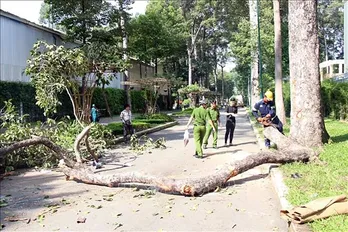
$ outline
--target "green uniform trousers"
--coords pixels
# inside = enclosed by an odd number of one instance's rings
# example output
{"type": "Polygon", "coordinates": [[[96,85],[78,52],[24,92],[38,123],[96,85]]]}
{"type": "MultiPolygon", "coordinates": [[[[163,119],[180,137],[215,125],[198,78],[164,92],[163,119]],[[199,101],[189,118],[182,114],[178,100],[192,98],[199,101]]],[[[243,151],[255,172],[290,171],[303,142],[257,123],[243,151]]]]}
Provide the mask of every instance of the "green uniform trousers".
{"type": "MultiPolygon", "coordinates": [[[[208,140],[213,130],[213,127],[209,124],[208,123],[207,127],[203,142],[204,145],[207,145],[208,144],[208,140]]],[[[214,126],[216,130],[216,132],[213,132],[213,146],[217,146],[218,134],[218,124],[217,122],[213,122],[214,126]]]]}
{"type": "Polygon", "coordinates": [[[206,127],[204,126],[194,126],[193,134],[196,148],[196,153],[197,155],[202,157],[203,155],[202,144],[203,146],[203,139],[205,135],[206,129],[206,127]]]}

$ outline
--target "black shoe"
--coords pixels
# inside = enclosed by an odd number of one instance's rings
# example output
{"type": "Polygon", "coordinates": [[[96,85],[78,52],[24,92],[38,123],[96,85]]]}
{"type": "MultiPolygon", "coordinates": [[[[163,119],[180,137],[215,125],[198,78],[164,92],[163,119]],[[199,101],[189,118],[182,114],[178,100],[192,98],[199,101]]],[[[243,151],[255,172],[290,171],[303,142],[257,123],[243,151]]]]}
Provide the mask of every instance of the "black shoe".
{"type": "Polygon", "coordinates": [[[207,145],[205,143],[203,146],[203,149],[207,149],[207,145]]]}
{"type": "Polygon", "coordinates": [[[195,153],[194,157],[199,159],[203,159],[203,156],[200,156],[196,154],[195,153]]]}
{"type": "Polygon", "coordinates": [[[214,149],[218,149],[217,145],[214,145],[213,147],[214,149]]]}

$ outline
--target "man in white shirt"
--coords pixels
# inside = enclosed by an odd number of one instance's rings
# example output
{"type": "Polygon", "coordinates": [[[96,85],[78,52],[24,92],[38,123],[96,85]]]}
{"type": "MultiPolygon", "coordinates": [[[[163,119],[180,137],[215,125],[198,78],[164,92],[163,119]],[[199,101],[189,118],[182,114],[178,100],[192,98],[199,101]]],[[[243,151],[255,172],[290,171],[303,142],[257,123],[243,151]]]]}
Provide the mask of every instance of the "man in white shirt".
{"type": "Polygon", "coordinates": [[[123,124],[123,129],[124,141],[127,142],[127,135],[133,136],[134,130],[132,126],[131,119],[132,121],[132,116],[129,104],[126,104],[123,111],[121,112],[120,117],[123,124]]]}

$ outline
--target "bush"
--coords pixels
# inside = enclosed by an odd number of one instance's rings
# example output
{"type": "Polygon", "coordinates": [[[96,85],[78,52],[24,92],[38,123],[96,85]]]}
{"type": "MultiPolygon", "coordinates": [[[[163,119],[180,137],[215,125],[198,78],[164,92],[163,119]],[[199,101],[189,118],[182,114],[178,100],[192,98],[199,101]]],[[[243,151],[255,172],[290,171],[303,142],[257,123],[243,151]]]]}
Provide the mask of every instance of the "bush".
{"type": "MultiPolygon", "coordinates": [[[[68,118],[59,122],[49,119],[44,123],[39,122],[35,123],[27,123],[23,122],[23,118],[19,117],[14,106],[9,102],[6,103],[5,113],[0,118],[1,123],[0,130],[4,130],[0,135],[0,147],[4,145],[9,144],[30,138],[33,135],[46,137],[56,144],[68,149],[72,148],[76,137],[82,130],[81,126],[68,118]]],[[[54,167],[58,162],[56,155],[50,150],[44,146],[32,146],[18,150],[8,155],[0,161],[0,171],[8,171],[16,168],[40,166],[41,167],[54,167]]],[[[113,139],[111,131],[100,125],[96,125],[91,129],[90,138],[91,143],[97,152],[107,147],[113,139]]],[[[87,153],[83,153],[82,155],[87,155],[87,153]]]]}
{"type": "MultiPolygon", "coordinates": [[[[325,117],[331,117],[335,119],[348,120],[348,83],[336,82],[330,80],[326,80],[321,83],[321,95],[324,109],[324,113],[325,117]]],[[[291,107],[290,92],[290,85],[288,82],[283,84],[284,104],[287,116],[290,116],[291,107]]]]}
{"type": "MultiPolygon", "coordinates": [[[[122,135],[123,133],[123,125],[121,122],[117,122],[115,123],[111,123],[106,126],[107,129],[111,131],[113,135],[122,135]]],[[[140,122],[134,121],[133,120],[132,125],[135,131],[139,131],[147,129],[151,127],[151,124],[147,122],[142,121],[140,122]]]]}
{"type": "Polygon", "coordinates": [[[151,115],[142,115],[135,118],[137,120],[141,119],[150,120],[162,120],[164,122],[170,122],[174,121],[174,119],[168,115],[164,114],[153,114],[151,115]]]}
{"type": "MultiPolygon", "coordinates": [[[[22,103],[23,109],[23,114],[28,114],[27,120],[32,121],[44,121],[45,119],[43,112],[36,104],[35,95],[36,97],[35,88],[30,83],[12,82],[6,82],[0,81],[0,110],[4,105],[4,101],[12,100],[13,105],[19,110],[20,108],[20,103],[22,103]]],[[[105,92],[112,115],[118,115],[123,109],[126,102],[126,94],[123,89],[105,88],[105,92]]],[[[59,97],[60,102],[62,103],[57,110],[57,114],[49,116],[52,118],[61,118],[65,116],[73,117],[72,105],[68,95],[64,91],[59,97]]],[[[145,101],[142,95],[142,91],[131,91],[132,103],[132,108],[134,112],[143,112],[145,105],[145,101]]],[[[96,88],[93,95],[92,103],[94,103],[98,109],[106,109],[106,105],[101,88],[96,88]]],[[[102,113],[107,113],[106,111],[102,113]]]]}
{"type": "MultiPolygon", "coordinates": [[[[112,116],[120,113],[123,109],[126,102],[126,95],[125,91],[121,89],[109,88],[105,88],[105,92],[112,116]]],[[[106,103],[101,88],[96,88],[94,92],[93,97],[92,103],[95,104],[98,109],[107,109],[106,107],[106,103]]],[[[108,115],[104,115],[102,116],[106,116],[108,115]]],[[[107,114],[107,112],[104,113],[107,114]]]]}
{"type": "Polygon", "coordinates": [[[336,82],[335,82],[331,80],[326,80],[322,82],[322,87],[321,92],[324,108],[325,117],[326,116],[330,116],[334,118],[335,119],[347,120],[348,118],[348,83],[336,82]]]}
{"type": "Polygon", "coordinates": [[[145,111],[146,105],[143,93],[143,91],[139,91],[133,90],[131,92],[132,111],[135,113],[144,113],[145,111]]]}
{"type": "Polygon", "coordinates": [[[181,110],[183,111],[173,113],[173,116],[191,116],[192,112],[193,112],[193,108],[187,108],[189,109],[181,110]]]}

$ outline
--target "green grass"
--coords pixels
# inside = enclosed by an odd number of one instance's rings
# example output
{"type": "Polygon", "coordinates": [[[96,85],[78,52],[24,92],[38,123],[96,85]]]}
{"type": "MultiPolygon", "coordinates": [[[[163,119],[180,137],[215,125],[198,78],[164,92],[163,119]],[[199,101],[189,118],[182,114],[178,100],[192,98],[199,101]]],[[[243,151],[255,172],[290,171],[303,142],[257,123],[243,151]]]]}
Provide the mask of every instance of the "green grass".
{"type": "MultiPolygon", "coordinates": [[[[329,119],[325,119],[325,124],[332,141],[328,144],[324,145],[324,148],[320,155],[321,164],[315,163],[310,163],[306,164],[302,163],[294,163],[281,166],[284,175],[285,183],[289,187],[289,192],[287,198],[291,204],[298,205],[307,203],[318,198],[334,196],[344,194],[348,195],[348,125],[347,123],[329,119]],[[294,173],[298,173],[303,177],[298,179],[294,179],[289,176],[294,173]]],[[[340,215],[321,220],[317,220],[308,224],[315,232],[348,231],[348,215],[340,215]]],[[[263,129],[261,125],[257,123],[255,119],[251,114],[249,109],[248,112],[254,125],[257,129],[261,137],[263,137],[262,133],[263,129]]],[[[289,135],[290,127],[290,120],[287,118],[287,123],[284,127],[284,131],[285,135],[289,135]]]]}
{"type": "MultiPolygon", "coordinates": [[[[320,160],[324,163],[322,164],[311,163],[307,164],[298,163],[288,164],[280,167],[284,174],[286,184],[289,188],[289,193],[287,197],[291,204],[298,205],[306,203],[317,198],[333,196],[343,194],[348,194],[348,124],[346,123],[332,120],[325,120],[326,127],[333,141],[329,144],[324,145],[324,150],[320,155],[320,160]],[[299,173],[303,177],[298,179],[289,178],[292,173],[299,173]]],[[[341,215],[328,218],[328,219],[315,221],[309,224],[314,231],[348,231],[348,215],[341,215]]]]}
{"type": "Polygon", "coordinates": [[[179,117],[182,116],[180,117],[187,116],[191,116],[191,115],[193,111],[193,109],[191,108],[189,108],[182,111],[173,113],[173,116],[179,117]]]}

